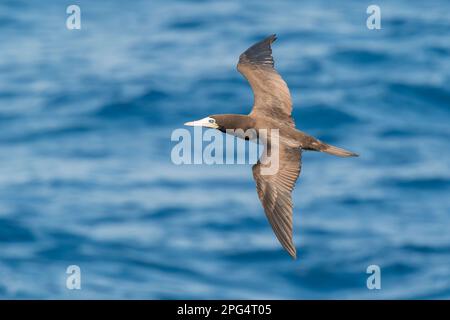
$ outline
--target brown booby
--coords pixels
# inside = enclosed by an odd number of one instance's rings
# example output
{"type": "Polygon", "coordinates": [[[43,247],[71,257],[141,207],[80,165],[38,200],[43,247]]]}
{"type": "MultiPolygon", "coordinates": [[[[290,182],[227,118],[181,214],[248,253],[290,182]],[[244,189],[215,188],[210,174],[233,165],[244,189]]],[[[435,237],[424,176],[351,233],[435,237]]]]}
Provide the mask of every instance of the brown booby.
{"type": "MultiPolygon", "coordinates": [[[[292,103],[288,86],[274,67],[271,45],[276,39],[276,35],[272,35],[255,44],[240,55],[237,69],[249,82],[254,95],[254,102],[252,111],[247,115],[228,114],[212,115],[197,121],[184,123],[189,126],[199,126],[217,129],[223,132],[240,129],[244,131],[251,129],[256,131],[278,129],[278,142],[276,146],[278,153],[279,168],[276,173],[271,175],[263,174],[262,169],[269,165],[262,159],[272,150],[265,150],[264,155],[252,168],[258,195],[268,219],[276,236],[284,248],[295,260],[296,256],[296,249],[293,243],[292,204],[292,198],[291,193],[299,176],[301,168],[301,154],[303,150],[309,150],[322,152],[341,157],[353,157],[358,155],[354,153],[325,143],[296,129],[294,121],[291,115],[292,109],[292,103]]],[[[266,148],[274,149],[274,140],[270,134],[266,136],[266,148]]]]}

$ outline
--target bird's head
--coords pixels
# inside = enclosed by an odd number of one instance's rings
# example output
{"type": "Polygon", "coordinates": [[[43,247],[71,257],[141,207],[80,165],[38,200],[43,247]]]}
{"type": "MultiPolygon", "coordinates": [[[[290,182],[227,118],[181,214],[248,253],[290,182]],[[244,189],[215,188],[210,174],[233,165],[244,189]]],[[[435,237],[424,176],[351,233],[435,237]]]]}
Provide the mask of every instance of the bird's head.
{"type": "Polygon", "coordinates": [[[217,114],[215,115],[211,115],[205,118],[195,121],[185,123],[185,125],[190,126],[198,126],[216,129],[223,132],[226,132],[226,130],[234,130],[241,129],[245,131],[249,129],[254,128],[255,124],[254,120],[247,115],[231,114],[217,114]]]}
{"type": "Polygon", "coordinates": [[[218,123],[218,119],[214,116],[209,116],[202,119],[195,121],[187,122],[183,125],[190,126],[198,126],[216,129],[218,129],[222,126],[218,123]]]}

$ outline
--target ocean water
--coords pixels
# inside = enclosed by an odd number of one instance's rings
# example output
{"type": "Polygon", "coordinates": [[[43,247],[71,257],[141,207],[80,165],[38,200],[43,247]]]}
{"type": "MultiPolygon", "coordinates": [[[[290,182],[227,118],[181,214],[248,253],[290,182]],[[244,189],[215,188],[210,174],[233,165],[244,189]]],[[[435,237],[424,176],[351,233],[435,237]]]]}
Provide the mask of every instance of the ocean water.
{"type": "Polygon", "coordinates": [[[446,1],[376,1],[381,9],[381,31],[366,28],[368,2],[360,1],[176,1],[76,1],[81,9],[81,30],[66,29],[66,8],[72,1],[38,1],[4,0],[0,4],[0,299],[79,299],[148,299],[219,298],[306,299],[321,298],[392,299],[450,298],[450,58],[450,3],[446,1]],[[265,217],[255,191],[250,165],[173,165],[170,156],[172,148],[171,133],[188,121],[219,113],[248,113],[253,99],[249,85],[235,69],[239,54],[253,43],[274,32],[279,36],[273,47],[276,66],[290,87],[297,127],[321,139],[361,154],[360,158],[344,159],[316,153],[304,153],[302,174],[294,191],[294,237],[299,259],[292,260],[276,240],[265,217]],[[66,289],[66,267],[77,264],[81,270],[81,290],[66,289]],[[378,265],[381,270],[381,290],[367,290],[367,266],[378,265]]]}

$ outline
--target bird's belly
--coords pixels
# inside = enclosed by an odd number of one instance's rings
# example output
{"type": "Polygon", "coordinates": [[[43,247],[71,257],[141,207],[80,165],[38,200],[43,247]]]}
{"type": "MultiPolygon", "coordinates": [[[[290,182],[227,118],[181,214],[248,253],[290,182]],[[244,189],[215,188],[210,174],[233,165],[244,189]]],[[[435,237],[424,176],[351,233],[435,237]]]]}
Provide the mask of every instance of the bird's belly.
{"type": "Polygon", "coordinates": [[[258,139],[258,134],[257,130],[253,129],[249,129],[245,130],[241,129],[235,129],[231,130],[226,130],[226,133],[237,137],[245,140],[249,140],[253,141],[258,139]]]}

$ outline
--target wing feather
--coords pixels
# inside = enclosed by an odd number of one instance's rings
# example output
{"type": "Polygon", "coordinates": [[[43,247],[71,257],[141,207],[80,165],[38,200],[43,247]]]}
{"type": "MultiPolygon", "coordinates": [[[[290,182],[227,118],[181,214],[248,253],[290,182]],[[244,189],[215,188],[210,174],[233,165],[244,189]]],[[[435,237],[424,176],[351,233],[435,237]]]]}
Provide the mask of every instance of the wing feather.
{"type": "Polygon", "coordinates": [[[295,260],[296,256],[296,250],[293,241],[293,218],[292,209],[293,207],[291,193],[299,176],[301,169],[301,150],[280,145],[279,152],[279,169],[277,173],[272,175],[265,175],[261,174],[262,167],[271,165],[260,161],[253,166],[253,174],[259,198],[264,208],[265,213],[277,238],[282,245],[295,260]]]}
{"type": "Polygon", "coordinates": [[[249,115],[261,115],[270,118],[286,125],[295,126],[294,122],[291,116],[292,110],[292,102],[290,93],[287,85],[274,67],[274,61],[272,55],[271,45],[276,39],[276,35],[272,35],[253,45],[242,54],[240,56],[237,68],[240,73],[250,82],[254,96],[254,103],[252,111],[249,115]]]}

